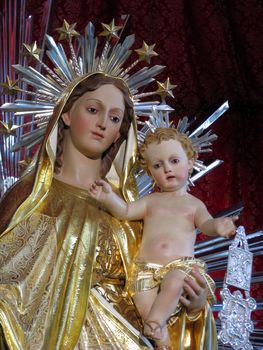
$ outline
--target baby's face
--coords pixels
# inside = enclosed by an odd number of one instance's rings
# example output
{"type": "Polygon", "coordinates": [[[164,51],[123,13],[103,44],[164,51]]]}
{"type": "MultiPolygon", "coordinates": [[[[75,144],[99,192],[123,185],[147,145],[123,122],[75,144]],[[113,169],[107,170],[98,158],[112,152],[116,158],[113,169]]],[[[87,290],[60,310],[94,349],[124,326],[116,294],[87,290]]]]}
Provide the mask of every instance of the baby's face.
{"type": "Polygon", "coordinates": [[[152,177],[160,189],[165,192],[170,192],[180,190],[186,190],[187,186],[187,182],[189,171],[193,165],[193,159],[189,160],[184,149],[179,141],[172,139],[167,141],[163,141],[159,144],[155,142],[148,146],[145,152],[145,157],[147,161],[148,169],[152,177]]]}

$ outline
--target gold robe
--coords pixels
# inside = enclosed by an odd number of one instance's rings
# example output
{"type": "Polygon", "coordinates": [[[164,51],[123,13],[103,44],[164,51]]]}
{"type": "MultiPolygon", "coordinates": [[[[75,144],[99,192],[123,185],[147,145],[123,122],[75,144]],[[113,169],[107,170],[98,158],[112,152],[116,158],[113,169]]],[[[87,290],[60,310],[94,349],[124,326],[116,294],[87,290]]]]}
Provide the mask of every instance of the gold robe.
{"type": "Polygon", "coordinates": [[[0,264],[1,268],[0,303],[0,312],[1,324],[8,344],[11,349],[74,349],[79,340],[77,348],[84,349],[123,349],[123,344],[127,344],[127,349],[139,349],[144,347],[131,331],[112,316],[107,316],[111,322],[101,325],[99,315],[108,313],[93,294],[91,306],[88,296],[92,287],[96,287],[108,301],[112,302],[120,313],[138,328],[139,324],[131,299],[124,293],[125,267],[131,265],[131,258],[136,248],[137,242],[133,231],[128,223],[121,223],[101,209],[96,201],[90,198],[85,191],[58,181],[54,179],[48,195],[34,214],[14,228],[11,232],[1,238],[0,264]]]}

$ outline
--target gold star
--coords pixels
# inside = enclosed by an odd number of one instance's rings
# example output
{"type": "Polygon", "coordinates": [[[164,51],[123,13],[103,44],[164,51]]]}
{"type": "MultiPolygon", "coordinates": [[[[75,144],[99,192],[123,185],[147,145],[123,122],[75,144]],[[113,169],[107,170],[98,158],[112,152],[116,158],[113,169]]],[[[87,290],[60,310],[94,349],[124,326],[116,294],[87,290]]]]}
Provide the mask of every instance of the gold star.
{"type": "Polygon", "coordinates": [[[21,89],[16,85],[19,80],[11,80],[8,75],[7,78],[7,82],[5,83],[0,83],[0,86],[2,86],[5,94],[13,95],[14,94],[18,91],[21,91],[21,89]]]}
{"type": "Polygon", "coordinates": [[[174,96],[172,90],[173,89],[178,86],[170,84],[170,78],[166,78],[168,79],[163,83],[159,83],[161,82],[157,81],[158,87],[156,94],[160,95],[163,98],[167,97],[169,94],[169,96],[174,98],[174,96]]]}
{"type": "Polygon", "coordinates": [[[5,134],[9,136],[16,136],[16,130],[18,127],[18,125],[14,125],[11,119],[10,121],[9,119],[8,123],[6,123],[2,121],[0,121],[0,134],[5,134]]]}
{"type": "Polygon", "coordinates": [[[139,56],[139,60],[143,61],[144,59],[149,65],[150,63],[151,57],[156,56],[158,56],[158,54],[153,50],[155,46],[155,44],[151,45],[147,45],[143,40],[143,45],[140,49],[136,49],[135,52],[137,52],[139,56]]]}
{"type": "Polygon", "coordinates": [[[27,168],[29,164],[30,164],[32,159],[30,157],[26,156],[24,157],[26,158],[20,161],[18,161],[18,165],[23,169],[27,168]]]}
{"type": "Polygon", "coordinates": [[[107,24],[102,23],[102,25],[104,29],[105,30],[98,35],[103,36],[109,37],[108,38],[109,41],[112,37],[118,38],[117,39],[119,38],[117,32],[123,27],[119,26],[115,26],[115,23],[114,18],[111,23],[107,24]]]}
{"type": "Polygon", "coordinates": [[[67,39],[71,40],[72,37],[80,35],[79,34],[75,29],[76,23],[70,25],[65,19],[64,19],[62,27],[55,29],[60,33],[59,40],[67,39]]]}
{"type": "Polygon", "coordinates": [[[40,59],[39,56],[42,50],[38,48],[37,49],[37,45],[36,40],[34,43],[30,45],[26,44],[23,44],[25,50],[24,50],[26,55],[31,56],[32,56],[38,60],[40,59]]]}

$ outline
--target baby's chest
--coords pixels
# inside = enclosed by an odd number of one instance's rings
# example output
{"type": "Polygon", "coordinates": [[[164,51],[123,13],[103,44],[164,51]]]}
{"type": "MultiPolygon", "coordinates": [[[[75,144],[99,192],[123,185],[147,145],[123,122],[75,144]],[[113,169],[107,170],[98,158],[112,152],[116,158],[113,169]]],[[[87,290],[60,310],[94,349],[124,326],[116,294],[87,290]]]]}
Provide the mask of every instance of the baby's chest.
{"type": "Polygon", "coordinates": [[[179,219],[194,220],[194,207],[190,205],[186,205],[185,203],[175,203],[167,201],[168,202],[156,203],[151,203],[148,208],[147,212],[147,216],[156,218],[158,217],[165,218],[172,218],[176,220],[179,219]]]}

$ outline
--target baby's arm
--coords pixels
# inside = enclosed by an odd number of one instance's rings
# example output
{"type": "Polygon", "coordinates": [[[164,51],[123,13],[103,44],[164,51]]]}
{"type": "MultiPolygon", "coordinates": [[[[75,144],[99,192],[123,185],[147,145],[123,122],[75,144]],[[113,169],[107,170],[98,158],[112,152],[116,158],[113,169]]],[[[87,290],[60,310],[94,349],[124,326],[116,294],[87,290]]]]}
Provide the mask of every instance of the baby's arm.
{"type": "Polygon", "coordinates": [[[103,180],[98,180],[93,184],[92,184],[89,192],[92,197],[96,199],[104,205],[109,211],[112,215],[122,220],[139,220],[144,218],[146,211],[146,199],[144,198],[138,200],[130,203],[127,203],[114,192],[113,191],[111,185],[103,180]]]}
{"type": "Polygon", "coordinates": [[[210,236],[216,236],[218,235],[227,238],[229,238],[235,234],[236,227],[234,223],[238,218],[238,216],[231,217],[217,218],[213,218],[208,211],[204,203],[198,200],[195,217],[195,223],[196,227],[200,229],[204,233],[210,236]]]}

